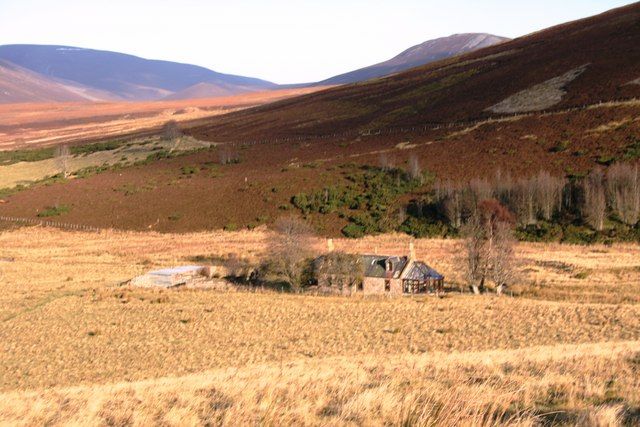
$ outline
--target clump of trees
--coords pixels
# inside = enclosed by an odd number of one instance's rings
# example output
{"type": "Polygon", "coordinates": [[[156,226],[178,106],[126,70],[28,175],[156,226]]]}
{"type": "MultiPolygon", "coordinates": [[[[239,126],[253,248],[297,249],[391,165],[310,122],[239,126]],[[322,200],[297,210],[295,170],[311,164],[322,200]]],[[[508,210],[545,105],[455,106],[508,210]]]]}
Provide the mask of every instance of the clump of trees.
{"type": "Polygon", "coordinates": [[[506,288],[516,277],[517,271],[515,263],[514,250],[515,239],[513,235],[513,225],[515,221],[515,216],[495,199],[488,199],[479,202],[475,211],[462,227],[462,234],[465,238],[464,243],[465,250],[464,255],[465,277],[474,293],[479,294],[484,292],[486,288],[486,281],[491,280],[496,286],[496,292],[501,295],[506,288]]]}
{"type": "Polygon", "coordinates": [[[559,239],[575,243],[588,243],[597,239],[635,239],[640,237],[640,177],[638,164],[616,164],[607,169],[595,168],[587,176],[567,178],[555,177],[544,170],[529,178],[512,179],[508,176],[497,175],[494,179],[474,179],[461,186],[450,181],[436,181],[433,193],[429,200],[415,201],[409,210],[412,215],[428,223],[442,223],[448,233],[455,234],[460,232],[464,223],[477,214],[479,201],[494,198],[514,214],[518,237],[524,240],[554,240],[559,239]]]}
{"type": "Polygon", "coordinates": [[[544,170],[532,176],[516,178],[498,173],[492,178],[478,178],[462,183],[446,180],[436,181],[431,189],[424,188],[431,180],[431,174],[423,171],[416,156],[409,158],[406,170],[392,167],[393,162],[384,155],[381,159],[382,167],[363,167],[343,175],[348,184],[329,186],[310,193],[298,193],[290,201],[304,216],[315,213],[325,215],[335,213],[349,222],[342,230],[345,236],[355,238],[370,234],[399,231],[418,237],[447,236],[459,236],[464,224],[477,213],[479,202],[493,198],[514,214],[515,235],[519,240],[540,241],[561,241],[576,243],[608,242],[614,240],[640,240],[640,176],[638,164],[626,163],[612,165],[608,169],[596,168],[585,176],[557,177],[544,170]],[[398,203],[401,197],[411,193],[419,195],[407,204],[398,203]]]}
{"type": "Polygon", "coordinates": [[[640,168],[638,164],[633,165],[625,164],[615,164],[608,169],[606,183],[607,189],[608,203],[615,215],[621,220],[628,225],[632,225],[637,224],[640,218],[640,168]]]}
{"type": "Polygon", "coordinates": [[[510,209],[515,215],[515,219],[519,225],[535,224],[539,220],[550,220],[563,206],[563,192],[567,183],[566,179],[551,176],[548,172],[542,171],[533,177],[514,180],[509,176],[504,176],[497,174],[493,180],[483,179],[474,179],[463,185],[456,185],[451,181],[437,182],[435,188],[435,202],[440,212],[447,222],[455,228],[460,228],[464,221],[477,213],[477,208],[480,201],[491,199],[495,199],[510,209]]]}

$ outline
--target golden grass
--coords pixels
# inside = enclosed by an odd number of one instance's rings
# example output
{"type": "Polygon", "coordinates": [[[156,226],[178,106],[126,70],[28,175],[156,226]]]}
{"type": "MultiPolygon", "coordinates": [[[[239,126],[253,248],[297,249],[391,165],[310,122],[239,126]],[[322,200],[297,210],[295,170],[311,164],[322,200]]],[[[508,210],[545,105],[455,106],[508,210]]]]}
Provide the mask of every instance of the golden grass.
{"type": "MultiPolygon", "coordinates": [[[[513,291],[525,297],[476,297],[458,292],[459,275],[455,263],[460,243],[453,240],[416,240],[416,254],[447,275],[455,290],[444,298],[349,298],[271,293],[148,290],[118,286],[121,282],[153,268],[191,263],[190,256],[238,254],[256,260],[267,251],[268,231],[214,232],[181,235],[125,232],[81,233],[34,227],[0,232],[0,392],[0,423],[139,424],[255,423],[344,425],[396,423],[491,425],[503,422],[535,424],[543,412],[566,411],[571,422],[608,418],[620,421],[628,408],[638,407],[638,366],[634,359],[640,337],[639,277],[640,246],[631,245],[585,247],[555,244],[519,244],[517,250],[525,275],[513,291]]],[[[335,240],[335,248],[352,252],[405,254],[409,239],[402,235],[387,235],[354,240],[335,240]]],[[[316,252],[324,251],[326,241],[316,240],[316,252]]]]}
{"type": "Polygon", "coordinates": [[[181,377],[172,377],[129,383],[61,388],[29,392],[11,392],[0,394],[0,419],[15,425],[240,425],[439,425],[450,426],[535,425],[545,422],[585,425],[616,426],[635,421],[633,411],[640,403],[640,341],[534,347],[521,350],[480,352],[385,355],[346,358],[342,357],[255,366],[237,369],[222,369],[181,377]]]}

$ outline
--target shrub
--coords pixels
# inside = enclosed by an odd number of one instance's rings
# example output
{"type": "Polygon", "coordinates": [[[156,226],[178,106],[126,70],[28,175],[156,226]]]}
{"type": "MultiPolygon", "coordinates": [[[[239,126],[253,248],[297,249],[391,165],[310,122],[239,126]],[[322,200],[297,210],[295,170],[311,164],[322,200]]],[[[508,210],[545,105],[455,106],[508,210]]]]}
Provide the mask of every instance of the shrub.
{"type": "Polygon", "coordinates": [[[359,225],[358,225],[351,223],[352,224],[348,224],[341,230],[343,234],[343,235],[349,238],[359,238],[364,236],[365,234],[365,228],[359,225]]]}
{"type": "Polygon", "coordinates": [[[566,151],[569,147],[570,145],[570,141],[566,140],[562,140],[564,141],[561,141],[556,145],[549,150],[553,152],[557,153],[566,151]]]}
{"type": "Polygon", "coordinates": [[[187,165],[189,166],[185,166],[181,167],[181,173],[184,175],[188,176],[193,175],[199,172],[199,168],[197,166],[191,165],[187,165]]]}
{"type": "Polygon", "coordinates": [[[587,227],[571,225],[568,225],[564,230],[563,236],[561,241],[565,243],[576,244],[580,244],[582,245],[596,243],[598,235],[587,227]]]}
{"type": "Polygon", "coordinates": [[[631,160],[640,159],[640,139],[631,137],[631,142],[626,148],[626,150],[623,156],[624,160],[631,161],[631,160]]]}
{"type": "Polygon", "coordinates": [[[123,141],[106,141],[108,142],[103,142],[78,146],[74,146],[70,148],[71,154],[78,155],[85,155],[97,152],[114,150],[124,145],[126,143],[123,141]]]}
{"type": "Polygon", "coordinates": [[[328,214],[346,210],[360,211],[349,216],[352,226],[343,228],[343,234],[352,237],[359,237],[362,233],[367,234],[397,230],[404,220],[397,209],[390,209],[392,205],[396,204],[398,197],[419,187],[427,175],[425,174],[415,177],[400,169],[383,169],[364,166],[355,172],[346,175],[347,185],[326,187],[313,193],[300,193],[291,198],[291,203],[305,215],[311,213],[328,214]]]}
{"type": "Polygon", "coordinates": [[[55,154],[55,148],[41,148],[43,149],[25,150],[0,151],[0,164],[4,164],[6,165],[21,162],[34,162],[53,158],[55,154]]]}
{"type": "Polygon", "coordinates": [[[63,214],[67,213],[71,210],[68,206],[64,205],[56,205],[58,206],[53,206],[47,207],[42,211],[37,214],[38,217],[50,217],[59,216],[63,214]]]}
{"type": "Polygon", "coordinates": [[[439,221],[435,222],[430,222],[426,219],[421,219],[411,216],[405,220],[400,227],[400,231],[418,238],[439,237],[444,237],[450,234],[449,226],[439,221]]]}
{"type": "Polygon", "coordinates": [[[520,241],[539,242],[546,242],[557,241],[561,239],[563,234],[562,226],[548,222],[540,222],[538,223],[524,226],[517,228],[515,235],[520,241]]]}

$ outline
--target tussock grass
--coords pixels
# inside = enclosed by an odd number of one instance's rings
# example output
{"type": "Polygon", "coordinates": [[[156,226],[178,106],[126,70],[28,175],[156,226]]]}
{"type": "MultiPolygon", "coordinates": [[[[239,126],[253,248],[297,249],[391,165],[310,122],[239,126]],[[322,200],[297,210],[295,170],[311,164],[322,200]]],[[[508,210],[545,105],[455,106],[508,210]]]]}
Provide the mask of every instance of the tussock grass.
{"type": "MultiPolygon", "coordinates": [[[[526,277],[513,290],[517,298],[460,294],[456,258],[460,243],[454,240],[415,240],[416,254],[447,275],[453,290],[443,300],[432,297],[404,298],[345,298],[263,292],[161,291],[118,286],[123,281],[154,268],[191,263],[195,255],[208,259],[236,254],[253,261],[264,256],[270,236],[266,230],[177,234],[117,232],[85,233],[34,227],[8,230],[0,234],[0,424],[148,425],[249,424],[354,425],[531,425],[552,421],[578,425],[629,423],[638,405],[640,358],[640,306],[638,300],[640,246],[635,245],[577,246],[554,244],[518,244],[517,251],[526,277]],[[588,270],[588,278],[576,277],[588,270]]],[[[403,254],[408,250],[408,236],[386,235],[355,240],[335,239],[335,249],[349,252],[403,254]]],[[[326,241],[316,240],[315,252],[325,251],[326,241]]]]}
{"type": "Polygon", "coordinates": [[[204,424],[227,425],[357,425],[528,426],[552,423],[617,426],[638,422],[636,411],[640,402],[640,378],[636,359],[640,351],[640,341],[534,347],[521,350],[419,355],[409,354],[303,360],[287,363],[261,365],[238,369],[221,369],[195,375],[162,378],[146,381],[23,392],[11,392],[0,395],[0,419],[7,423],[59,425],[63,424],[84,425],[200,425],[204,424]]]}

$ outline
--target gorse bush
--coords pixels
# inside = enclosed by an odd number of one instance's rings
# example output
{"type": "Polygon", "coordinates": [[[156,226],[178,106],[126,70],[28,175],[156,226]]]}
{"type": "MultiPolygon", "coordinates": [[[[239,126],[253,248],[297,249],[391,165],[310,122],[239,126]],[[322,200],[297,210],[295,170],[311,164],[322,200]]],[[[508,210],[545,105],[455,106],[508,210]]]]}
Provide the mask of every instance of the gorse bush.
{"type": "Polygon", "coordinates": [[[349,237],[358,237],[362,235],[396,230],[402,222],[398,220],[401,216],[397,206],[397,198],[418,188],[428,179],[428,174],[417,174],[415,166],[412,174],[398,168],[377,168],[365,166],[358,170],[345,176],[348,184],[341,186],[334,186],[326,187],[313,193],[300,193],[294,196],[290,202],[305,215],[312,213],[327,214],[339,211],[344,212],[353,212],[343,215],[348,217],[350,223],[343,230],[343,234],[349,237]]]}

